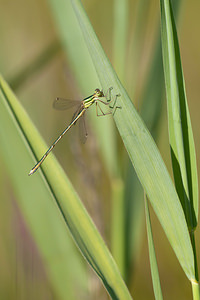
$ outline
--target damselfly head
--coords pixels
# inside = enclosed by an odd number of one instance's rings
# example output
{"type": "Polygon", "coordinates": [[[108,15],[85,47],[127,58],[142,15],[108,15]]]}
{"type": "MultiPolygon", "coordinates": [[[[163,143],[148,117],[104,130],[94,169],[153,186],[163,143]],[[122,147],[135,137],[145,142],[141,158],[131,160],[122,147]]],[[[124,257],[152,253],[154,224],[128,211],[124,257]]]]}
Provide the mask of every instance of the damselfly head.
{"type": "Polygon", "coordinates": [[[98,90],[100,89],[95,89],[95,96],[98,97],[104,97],[103,91],[98,90]]]}

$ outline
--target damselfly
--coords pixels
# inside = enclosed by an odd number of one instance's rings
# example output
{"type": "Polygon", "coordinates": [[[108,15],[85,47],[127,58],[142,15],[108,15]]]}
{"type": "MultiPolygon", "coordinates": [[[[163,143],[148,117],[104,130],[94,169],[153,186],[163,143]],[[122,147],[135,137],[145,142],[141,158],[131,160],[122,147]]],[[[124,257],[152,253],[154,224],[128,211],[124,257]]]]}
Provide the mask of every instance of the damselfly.
{"type": "MultiPolygon", "coordinates": [[[[97,116],[104,116],[112,113],[112,111],[110,111],[106,113],[104,113],[99,104],[100,103],[107,105],[112,109],[114,108],[116,100],[119,95],[115,95],[117,96],[111,100],[111,89],[113,88],[110,88],[107,93],[108,93],[108,97],[107,102],[106,102],[100,98],[106,98],[103,92],[98,89],[95,90],[94,94],[86,98],[81,101],[73,101],[65,99],[60,98],[56,98],[53,105],[55,109],[57,109],[61,110],[70,108],[77,105],[77,109],[74,114],[71,122],[69,125],[60,135],[53,143],[42,157],[37,163],[31,170],[28,175],[32,175],[41,165],[45,159],[53,149],[60,140],[71,127],[76,124],[76,123],[82,116],[83,118],[86,111],[92,104],[96,103],[96,112],[97,116]],[[112,103],[114,99],[115,101],[114,103],[111,107],[111,101],[112,103]]],[[[83,135],[82,133],[82,140],[83,144],[86,140],[87,136],[87,134],[83,135]]]]}

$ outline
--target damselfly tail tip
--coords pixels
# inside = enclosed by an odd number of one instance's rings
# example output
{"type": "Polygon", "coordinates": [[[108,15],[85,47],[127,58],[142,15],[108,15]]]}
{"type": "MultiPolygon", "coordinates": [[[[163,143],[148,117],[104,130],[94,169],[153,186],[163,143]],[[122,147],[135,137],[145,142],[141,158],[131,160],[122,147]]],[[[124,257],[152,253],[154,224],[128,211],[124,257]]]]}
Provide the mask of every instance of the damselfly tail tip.
{"type": "Polygon", "coordinates": [[[32,168],[28,175],[29,176],[33,174],[36,170],[34,167],[33,170],[32,168]]]}

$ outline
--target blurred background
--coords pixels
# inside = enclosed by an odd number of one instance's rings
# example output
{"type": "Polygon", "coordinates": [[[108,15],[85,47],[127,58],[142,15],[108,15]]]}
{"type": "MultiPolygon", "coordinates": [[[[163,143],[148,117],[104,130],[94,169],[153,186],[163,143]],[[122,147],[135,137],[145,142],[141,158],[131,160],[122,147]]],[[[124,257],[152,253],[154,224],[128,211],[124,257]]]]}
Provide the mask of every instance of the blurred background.
{"type": "MultiPolygon", "coordinates": [[[[8,82],[48,145],[56,138],[71,120],[73,111],[58,112],[52,109],[53,100],[58,96],[71,99],[81,99],[93,93],[94,89],[101,86],[94,86],[88,74],[88,69],[80,66],[79,76],[86,79],[87,83],[81,83],[59,31],[59,22],[56,18],[54,1],[41,0],[29,1],[0,0],[0,72],[8,82]]],[[[158,0],[127,1],[125,15],[119,17],[123,12],[117,11],[117,1],[95,0],[83,0],[83,4],[103,47],[139,112],[155,138],[163,158],[171,175],[170,154],[167,129],[167,111],[165,97],[159,38],[160,7],[158,0]],[[117,36],[122,26],[124,34],[117,36]],[[123,36],[124,40],[119,39],[123,36]]],[[[19,207],[16,195],[0,150],[0,299],[60,299],[52,287],[45,267],[19,207]]],[[[113,180],[112,175],[105,163],[93,120],[96,111],[91,109],[87,122],[89,135],[87,144],[81,145],[77,131],[74,127],[56,147],[54,153],[62,165],[107,244],[112,252],[112,215],[114,210],[111,198],[113,180]]],[[[127,268],[124,276],[129,289],[135,299],[154,299],[150,272],[143,203],[143,194],[119,137],[116,131],[117,148],[120,179],[125,187],[125,195],[133,201],[137,200],[127,224],[131,223],[126,238],[131,237],[131,246],[127,251],[127,268]],[[133,179],[137,192],[129,190],[133,179]]],[[[186,89],[196,148],[198,168],[200,148],[199,111],[200,46],[199,37],[200,22],[199,17],[200,5],[198,1],[174,1],[173,6],[177,27],[186,89]]],[[[183,272],[152,210],[151,211],[153,233],[164,298],[173,299],[192,299],[190,284],[183,272]]],[[[75,249],[85,265],[87,286],[79,284],[81,290],[77,290],[74,282],[75,299],[108,299],[107,295],[99,280],[86,264],[79,252],[75,249]]],[[[197,227],[196,242],[198,259],[199,247],[199,229],[197,227]]],[[[73,28],[65,28],[72,38],[74,34],[73,28]]],[[[103,127],[103,119],[99,117],[98,126],[103,127]]],[[[74,41],[74,52],[80,41],[74,41]]]]}

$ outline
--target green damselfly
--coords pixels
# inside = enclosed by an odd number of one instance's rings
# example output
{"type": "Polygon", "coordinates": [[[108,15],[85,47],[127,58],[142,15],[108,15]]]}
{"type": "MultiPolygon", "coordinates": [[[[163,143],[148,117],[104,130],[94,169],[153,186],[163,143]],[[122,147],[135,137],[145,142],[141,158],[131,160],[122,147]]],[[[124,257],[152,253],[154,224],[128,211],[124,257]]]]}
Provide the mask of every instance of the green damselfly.
{"type": "MultiPolygon", "coordinates": [[[[69,125],[60,135],[53,143],[38,162],[37,163],[31,170],[28,175],[32,175],[41,165],[45,159],[53,149],[60,140],[65,134],[65,133],[69,131],[73,125],[75,125],[78,120],[82,117],[83,121],[83,128],[85,128],[84,119],[84,115],[86,111],[91,105],[95,103],[96,105],[96,112],[97,116],[104,116],[112,113],[112,111],[105,113],[104,113],[99,104],[100,103],[107,105],[112,109],[114,108],[115,104],[116,100],[119,95],[115,95],[117,96],[115,98],[111,100],[111,89],[113,88],[109,88],[107,94],[109,94],[109,99],[108,97],[107,102],[104,101],[100,98],[106,98],[106,97],[102,91],[98,89],[95,90],[94,94],[86,98],[81,101],[74,101],[60,98],[56,98],[53,105],[54,108],[60,110],[67,109],[77,105],[77,109],[74,114],[71,122],[69,125]],[[113,105],[111,107],[111,101],[112,103],[114,99],[115,100],[113,105]],[[98,111],[98,109],[100,111],[100,115],[98,111]]],[[[87,135],[88,134],[82,134],[82,138],[81,139],[83,143],[86,141],[87,135]]],[[[117,105],[115,108],[118,108],[117,105]]]]}

